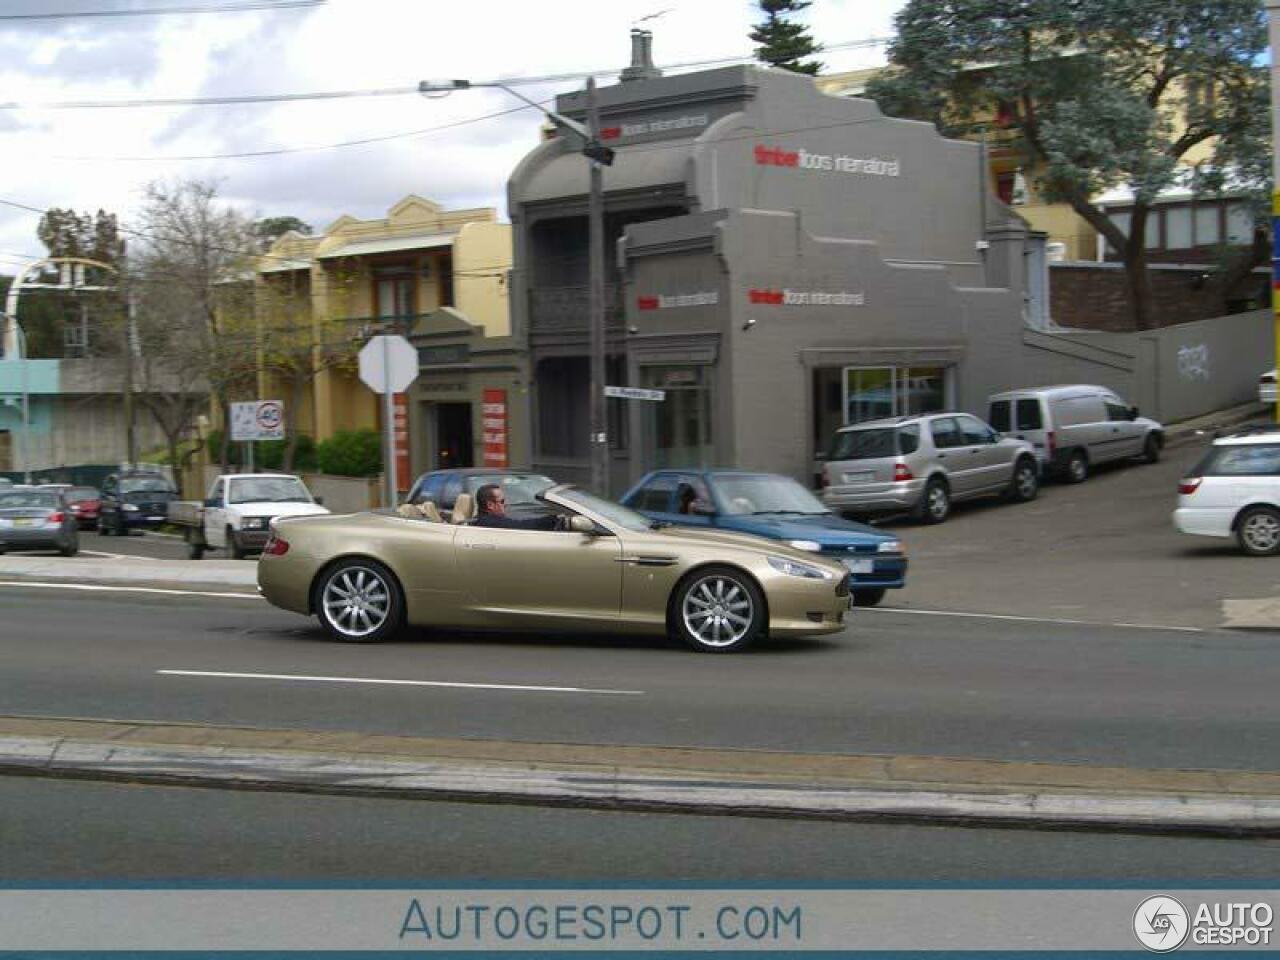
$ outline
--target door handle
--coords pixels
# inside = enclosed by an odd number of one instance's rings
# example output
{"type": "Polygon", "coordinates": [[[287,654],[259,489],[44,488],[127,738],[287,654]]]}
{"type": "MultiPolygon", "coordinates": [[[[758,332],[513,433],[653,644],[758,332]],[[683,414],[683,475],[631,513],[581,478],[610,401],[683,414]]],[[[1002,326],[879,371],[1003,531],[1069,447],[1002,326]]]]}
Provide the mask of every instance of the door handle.
{"type": "Polygon", "coordinates": [[[496,545],[485,543],[468,543],[464,545],[467,549],[479,550],[496,550],[496,545]]]}

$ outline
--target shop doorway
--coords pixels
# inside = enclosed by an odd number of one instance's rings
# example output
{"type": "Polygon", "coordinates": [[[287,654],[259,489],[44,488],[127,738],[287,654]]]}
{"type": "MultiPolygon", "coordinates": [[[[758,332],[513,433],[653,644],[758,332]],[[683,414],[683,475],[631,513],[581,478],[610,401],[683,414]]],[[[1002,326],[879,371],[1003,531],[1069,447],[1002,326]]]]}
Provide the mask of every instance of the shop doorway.
{"type": "Polygon", "coordinates": [[[474,463],[472,408],[471,403],[440,403],[436,406],[435,455],[435,469],[472,467],[474,463]]]}
{"type": "Polygon", "coordinates": [[[645,402],[645,416],[648,422],[648,444],[651,455],[648,461],[655,468],[711,466],[715,459],[713,438],[712,393],[709,367],[692,366],[667,366],[646,368],[644,374],[645,386],[665,391],[665,400],[656,402],[645,402]]]}

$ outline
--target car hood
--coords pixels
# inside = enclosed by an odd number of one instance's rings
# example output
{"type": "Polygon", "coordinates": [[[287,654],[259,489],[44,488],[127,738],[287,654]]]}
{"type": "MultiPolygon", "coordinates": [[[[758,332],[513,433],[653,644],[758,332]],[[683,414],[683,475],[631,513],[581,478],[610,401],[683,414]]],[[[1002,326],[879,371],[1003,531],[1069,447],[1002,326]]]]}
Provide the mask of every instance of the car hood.
{"type": "Polygon", "coordinates": [[[765,514],[753,516],[722,516],[717,519],[718,528],[753,534],[779,540],[811,540],[826,546],[841,546],[894,540],[898,538],[865,524],[848,520],[833,514],[806,516],[772,515],[765,514]]]}
{"type": "Polygon", "coordinates": [[[331,513],[327,508],[313,503],[291,502],[258,501],[232,504],[231,507],[245,516],[269,516],[284,517],[324,515],[331,513]]]}

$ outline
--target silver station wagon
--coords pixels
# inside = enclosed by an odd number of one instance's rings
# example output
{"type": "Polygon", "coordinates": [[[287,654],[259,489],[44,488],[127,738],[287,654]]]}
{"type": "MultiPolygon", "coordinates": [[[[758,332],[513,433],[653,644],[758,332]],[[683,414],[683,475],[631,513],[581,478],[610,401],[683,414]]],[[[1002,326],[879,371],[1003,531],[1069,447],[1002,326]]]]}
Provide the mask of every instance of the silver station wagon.
{"type": "Polygon", "coordinates": [[[1002,435],[976,417],[962,413],[942,413],[869,421],[841,428],[836,434],[830,459],[824,466],[822,498],[830,509],[853,514],[911,511],[921,522],[940,523],[948,517],[953,501],[1000,494],[1018,502],[1034,499],[1038,492],[1040,469],[1031,443],[1002,435]]]}

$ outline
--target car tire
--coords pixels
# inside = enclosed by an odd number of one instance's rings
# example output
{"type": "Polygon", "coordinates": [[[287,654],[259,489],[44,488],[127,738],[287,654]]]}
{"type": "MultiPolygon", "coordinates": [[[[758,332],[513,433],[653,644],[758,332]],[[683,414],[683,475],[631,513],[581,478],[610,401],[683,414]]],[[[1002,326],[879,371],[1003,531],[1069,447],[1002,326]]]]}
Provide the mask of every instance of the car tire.
{"type": "Polygon", "coordinates": [[[949,489],[945,481],[935,476],[927,482],[916,511],[916,518],[925,524],[936,524],[944,522],[950,513],[951,505],[949,489]]]}
{"type": "Polygon", "coordinates": [[[187,543],[188,558],[192,560],[198,560],[202,559],[206,548],[204,544],[199,540],[195,530],[188,528],[185,535],[186,545],[187,543]]]}
{"type": "Polygon", "coordinates": [[[672,636],[698,652],[719,654],[737,652],[745,648],[763,632],[766,625],[766,615],[763,594],[751,577],[731,567],[716,566],[698,569],[682,580],[673,593],[668,612],[669,631],[672,636]]]}
{"type": "Polygon", "coordinates": [[[105,537],[110,536],[112,532],[110,524],[106,518],[100,518],[97,530],[99,536],[105,537]]]}
{"type": "Polygon", "coordinates": [[[229,526],[226,531],[226,537],[227,547],[229,554],[232,559],[239,560],[245,559],[248,553],[241,545],[233,529],[229,526]]]}
{"type": "Polygon", "coordinates": [[[314,589],[314,608],[322,626],[333,640],[354,643],[375,643],[388,639],[401,629],[404,619],[404,602],[402,590],[396,579],[386,567],[372,559],[352,558],[337,563],[321,574],[314,589]]]}
{"type": "Polygon", "coordinates": [[[1077,449],[1071,452],[1064,470],[1064,479],[1069,483],[1081,483],[1089,477],[1089,463],[1087,455],[1081,450],[1077,449]]]}
{"type": "Polygon", "coordinates": [[[883,600],[887,592],[885,588],[879,588],[875,589],[856,589],[852,592],[854,605],[861,607],[873,607],[879,605],[883,600]]]}
{"type": "Polygon", "coordinates": [[[1039,474],[1036,463],[1032,458],[1023,456],[1018,458],[1015,464],[1007,495],[1009,500],[1016,503],[1028,502],[1037,498],[1039,487],[1039,474]]]}
{"type": "Polygon", "coordinates": [[[62,557],[74,557],[79,551],[79,546],[78,537],[72,537],[64,546],[60,547],[59,552],[62,557]]]}
{"type": "Polygon", "coordinates": [[[1236,534],[1241,549],[1247,554],[1253,556],[1268,556],[1280,553],[1280,512],[1274,508],[1263,506],[1248,507],[1241,513],[1236,522],[1236,534]]]}
{"type": "Polygon", "coordinates": [[[1144,463],[1150,464],[1154,464],[1159,462],[1162,450],[1162,445],[1158,436],[1154,433],[1149,433],[1145,439],[1143,447],[1142,459],[1144,463]]]}

